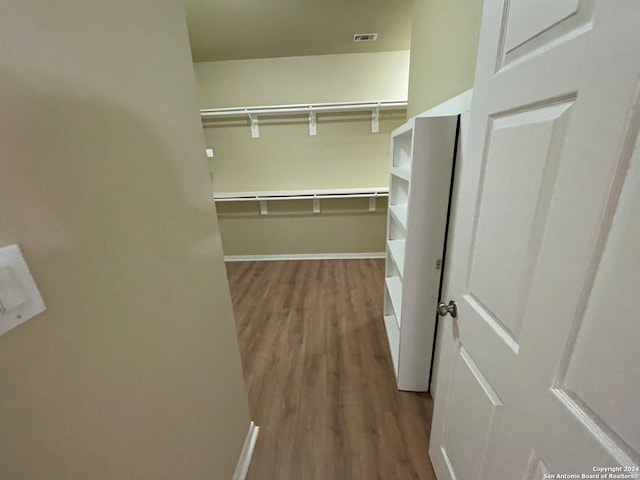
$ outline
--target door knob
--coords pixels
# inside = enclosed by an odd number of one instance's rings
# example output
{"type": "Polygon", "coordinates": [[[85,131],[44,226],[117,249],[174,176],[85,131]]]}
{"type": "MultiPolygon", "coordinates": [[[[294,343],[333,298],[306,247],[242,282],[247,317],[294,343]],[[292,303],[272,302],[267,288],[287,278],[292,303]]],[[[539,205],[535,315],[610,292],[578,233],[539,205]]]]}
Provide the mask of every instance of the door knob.
{"type": "Polygon", "coordinates": [[[445,316],[449,313],[453,318],[457,318],[457,304],[452,300],[447,304],[443,302],[439,303],[437,308],[439,316],[445,316]]]}

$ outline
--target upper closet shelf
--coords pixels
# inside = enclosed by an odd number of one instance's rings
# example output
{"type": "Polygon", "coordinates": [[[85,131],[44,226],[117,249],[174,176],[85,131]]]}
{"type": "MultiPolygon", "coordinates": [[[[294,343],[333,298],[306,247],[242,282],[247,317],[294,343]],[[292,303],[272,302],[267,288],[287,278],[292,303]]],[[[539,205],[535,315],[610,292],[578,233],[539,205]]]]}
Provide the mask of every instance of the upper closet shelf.
{"type": "Polygon", "coordinates": [[[371,133],[379,133],[379,110],[402,110],[407,108],[407,101],[379,101],[377,102],[353,102],[331,103],[302,104],[269,106],[240,107],[205,109],[200,110],[202,120],[223,117],[249,117],[252,138],[259,138],[259,131],[258,116],[304,115],[308,115],[309,129],[309,135],[317,135],[316,114],[321,113],[359,111],[371,110],[371,133]]]}

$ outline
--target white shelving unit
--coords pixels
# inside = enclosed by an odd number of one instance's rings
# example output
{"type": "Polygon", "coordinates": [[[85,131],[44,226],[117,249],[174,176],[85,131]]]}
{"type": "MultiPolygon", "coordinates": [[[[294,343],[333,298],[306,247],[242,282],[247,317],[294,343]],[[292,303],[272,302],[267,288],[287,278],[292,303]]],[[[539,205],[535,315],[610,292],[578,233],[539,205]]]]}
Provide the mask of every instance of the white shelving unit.
{"type": "Polygon", "coordinates": [[[446,223],[457,129],[459,115],[470,108],[471,90],[411,119],[392,133],[392,140],[388,215],[384,318],[398,389],[414,391],[428,391],[431,359],[436,325],[436,313],[446,230],[446,223]]]}

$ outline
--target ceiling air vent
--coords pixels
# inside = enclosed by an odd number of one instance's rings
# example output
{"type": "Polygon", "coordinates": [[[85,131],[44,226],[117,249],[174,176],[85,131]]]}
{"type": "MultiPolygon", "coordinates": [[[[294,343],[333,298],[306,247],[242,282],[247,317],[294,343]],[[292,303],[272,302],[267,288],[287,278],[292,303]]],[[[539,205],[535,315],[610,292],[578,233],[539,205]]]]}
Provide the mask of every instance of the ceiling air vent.
{"type": "Polygon", "coordinates": [[[354,34],[353,37],[353,42],[365,42],[376,41],[378,36],[378,33],[362,33],[358,34],[354,34]]]}

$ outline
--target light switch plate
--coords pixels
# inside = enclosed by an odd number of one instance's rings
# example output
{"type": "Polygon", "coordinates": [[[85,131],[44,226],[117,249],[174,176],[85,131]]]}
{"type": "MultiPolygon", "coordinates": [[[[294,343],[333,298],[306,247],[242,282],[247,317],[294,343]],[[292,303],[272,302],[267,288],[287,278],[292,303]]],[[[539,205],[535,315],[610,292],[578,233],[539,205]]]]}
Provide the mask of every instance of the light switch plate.
{"type": "Polygon", "coordinates": [[[0,335],[5,333],[32,318],[46,309],[45,305],[18,245],[11,245],[0,248],[0,335]]]}
{"type": "Polygon", "coordinates": [[[27,299],[15,274],[10,266],[0,266],[0,314],[5,314],[14,310],[22,306],[26,303],[27,299]]]}
{"type": "Polygon", "coordinates": [[[212,158],[214,157],[214,153],[212,148],[206,148],[205,151],[206,151],[206,155],[208,158],[212,158]]]}

